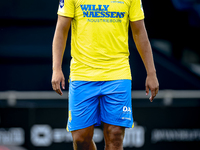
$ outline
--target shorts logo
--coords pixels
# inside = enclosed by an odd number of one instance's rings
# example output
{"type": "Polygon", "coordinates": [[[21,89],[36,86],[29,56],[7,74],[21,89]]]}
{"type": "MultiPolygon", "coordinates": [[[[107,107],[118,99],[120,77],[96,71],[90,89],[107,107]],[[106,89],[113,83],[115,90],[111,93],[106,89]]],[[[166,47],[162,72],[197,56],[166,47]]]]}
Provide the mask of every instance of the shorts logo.
{"type": "Polygon", "coordinates": [[[131,111],[130,107],[128,107],[124,106],[123,108],[123,112],[131,112],[131,111]]]}
{"type": "Polygon", "coordinates": [[[62,8],[64,5],[64,0],[60,0],[60,7],[62,8]]]}

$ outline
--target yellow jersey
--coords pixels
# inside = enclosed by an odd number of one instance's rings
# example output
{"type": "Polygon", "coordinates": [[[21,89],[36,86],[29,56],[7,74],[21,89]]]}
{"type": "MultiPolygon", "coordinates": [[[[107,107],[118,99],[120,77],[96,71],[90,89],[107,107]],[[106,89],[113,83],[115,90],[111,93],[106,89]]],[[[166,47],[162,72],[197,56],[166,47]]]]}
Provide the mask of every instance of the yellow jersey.
{"type": "Polygon", "coordinates": [[[60,0],[60,3],[58,11],[58,15],[64,16],[68,17],[73,18],[71,28],[72,32],[71,43],[71,56],[72,56],[70,68],[70,77],[72,81],[76,80],[83,81],[103,81],[125,79],[131,79],[131,74],[129,62],[128,32],[129,21],[136,21],[144,19],[144,14],[143,12],[141,0],[60,0]]]}

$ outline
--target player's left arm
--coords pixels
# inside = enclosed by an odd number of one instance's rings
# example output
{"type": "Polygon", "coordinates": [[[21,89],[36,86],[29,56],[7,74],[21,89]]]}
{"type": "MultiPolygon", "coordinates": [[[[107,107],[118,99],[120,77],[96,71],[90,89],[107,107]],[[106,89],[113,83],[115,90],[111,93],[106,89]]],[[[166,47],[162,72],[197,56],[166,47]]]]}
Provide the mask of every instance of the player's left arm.
{"type": "Polygon", "coordinates": [[[146,83],[146,95],[150,94],[149,93],[149,88],[151,91],[151,97],[149,98],[151,103],[158,92],[159,88],[159,85],[156,73],[155,65],[154,64],[152,51],[151,47],[146,30],[144,22],[144,20],[140,20],[138,21],[130,22],[130,24],[132,31],[133,37],[138,51],[141,57],[143,62],[146,69],[147,74],[146,83]]]}

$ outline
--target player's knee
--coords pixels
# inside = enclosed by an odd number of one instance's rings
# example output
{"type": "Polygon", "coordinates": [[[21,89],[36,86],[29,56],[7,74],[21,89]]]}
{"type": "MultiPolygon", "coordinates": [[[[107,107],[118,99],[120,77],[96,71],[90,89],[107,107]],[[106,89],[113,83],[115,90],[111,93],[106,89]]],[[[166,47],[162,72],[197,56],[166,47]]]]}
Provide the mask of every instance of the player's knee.
{"type": "Polygon", "coordinates": [[[76,147],[80,147],[85,148],[89,147],[92,141],[92,135],[90,134],[86,134],[88,135],[82,135],[74,136],[73,139],[74,144],[76,147]]]}
{"type": "Polygon", "coordinates": [[[73,141],[77,148],[78,147],[89,147],[91,140],[85,139],[80,137],[73,140],[73,141]]]}
{"type": "Polygon", "coordinates": [[[115,147],[121,147],[123,144],[124,133],[124,129],[123,127],[119,127],[115,126],[116,127],[112,127],[107,130],[108,131],[103,134],[107,134],[104,136],[107,136],[106,141],[106,146],[109,147],[111,145],[115,147]]]}
{"type": "Polygon", "coordinates": [[[122,147],[123,142],[121,140],[117,139],[113,140],[112,140],[105,142],[105,146],[106,148],[115,147],[117,150],[117,148],[122,147]]]}

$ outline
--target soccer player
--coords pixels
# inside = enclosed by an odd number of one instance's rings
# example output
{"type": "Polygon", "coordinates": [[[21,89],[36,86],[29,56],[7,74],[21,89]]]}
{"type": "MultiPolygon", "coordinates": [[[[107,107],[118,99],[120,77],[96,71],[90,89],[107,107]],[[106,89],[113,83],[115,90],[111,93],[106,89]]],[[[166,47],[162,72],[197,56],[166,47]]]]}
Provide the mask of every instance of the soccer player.
{"type": "Polygon", "coordinates": [[[145,66],[147,74],[146,83],[146,96],[151,91],[150,101],[152,102],[158,91],[159,87],[153,60],[152,51],[145,27],[144,22],[144,15],[141,0],[60,0],[57,24],[53,41],[53,64],[52,87],[58,94],[62,95],[61,87],[65,90],[65,79],[62,70],[62,60],[70,25],[72,30],[71,45],[71,58],[69,85],[69,113],[67,129],[72,132],[74,150],[95,150],[96,146],[92,139],[93,135],[94,127],[103,123],[104,128],[105,150],[123,150],[123,140],[125,128],[133,128],[133,123],[131,97],[131,73],[129,63],[128,32],[128,26],[131,26],[133,36],[136,46],[145,66]]]}

